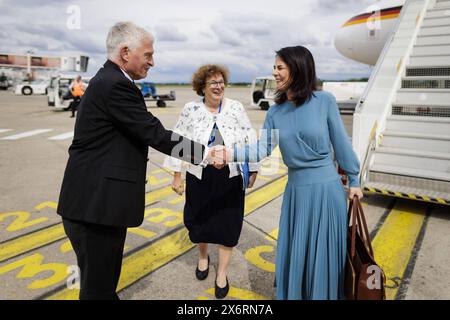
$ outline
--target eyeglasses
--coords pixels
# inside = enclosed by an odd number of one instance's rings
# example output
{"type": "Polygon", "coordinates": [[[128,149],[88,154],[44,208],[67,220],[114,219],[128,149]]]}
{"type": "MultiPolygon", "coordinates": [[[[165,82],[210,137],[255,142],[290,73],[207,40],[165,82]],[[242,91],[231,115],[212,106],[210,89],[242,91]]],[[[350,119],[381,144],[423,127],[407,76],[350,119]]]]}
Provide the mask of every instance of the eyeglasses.
{"type": "Polygon", "coordinates": [[[219,81],[219,82],[212,80],[214,81],[210,81],[206,82],[211,88],[218,87],[222,87],[226,84],[225,83],[224,81],[219,81]]]}

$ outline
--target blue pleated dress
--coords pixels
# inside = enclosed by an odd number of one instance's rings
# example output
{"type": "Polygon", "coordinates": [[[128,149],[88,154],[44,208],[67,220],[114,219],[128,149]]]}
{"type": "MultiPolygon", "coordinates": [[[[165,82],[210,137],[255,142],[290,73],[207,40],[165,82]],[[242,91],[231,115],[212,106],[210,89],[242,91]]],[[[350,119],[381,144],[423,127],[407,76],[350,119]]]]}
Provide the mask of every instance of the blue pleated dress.
{"type": "Polygon", "coordinates": [[[271,153],[278,142],[284,163],[288,168],[288,182],[284,193],[279,225],[276,259],[276,299],[298,299],[317,300],[342,299],[346,248],[347,199],[344,189],[334,163],[334,158],[348,176],[350,187],[358,187],[359,162],[353,150],[339,113],[335,98],[329,93],[322,91],[315,91],[313,96],[309,101],[298,107],[289,101],[279,105],[273,105],[267,113],[261,137],[257,144],[235,149],[235,161],[243,161],[258,162],[271,153]]]}

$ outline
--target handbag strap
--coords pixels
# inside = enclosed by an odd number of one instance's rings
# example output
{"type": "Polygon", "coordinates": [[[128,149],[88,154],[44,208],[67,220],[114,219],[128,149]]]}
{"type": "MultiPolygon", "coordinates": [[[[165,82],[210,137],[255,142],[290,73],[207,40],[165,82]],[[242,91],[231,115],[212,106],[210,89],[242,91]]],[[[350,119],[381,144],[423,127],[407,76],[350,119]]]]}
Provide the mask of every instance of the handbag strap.
{"type": "Polygon", "coordinates": [[[374,253],[373,248],[371,243],[370,234],[369,234],[367,225],[364,213],[362,207],[361,203],[357,197],[356,198],[356,208],[357,206],[359,225],[361,225],[363,229],[363,230],[360,230],[360,232],[364,230],[364,234],[365,233],[364,237],[365,243],[367,246],[370,252],[372,260],[373,258],[374,260],[374,253]]]}
{"type": "Polygon", "coordinates": [[[350,226],[350,220],[352,213],[353,204],[353,200],[350,200],[349,202],[349,206],[347,216],[347,225],[350,226]]]}
{"type": "Polygon", "coordinates": [[[350,225],[350,217],[352,221],[350,248],[351,258],[353,259],[356,254],[356,233],[358,232],[362,241],[364,242],[364,245],[368,248],[372,259],[374,259],[374,254],[373,249],[364,214],[361,204],[357,196],[350,200],[347,221],[349,227],[350,225]]]}
{"type": "Polygon", "coordinates": [[[357,211],[357,207],[354,203],[354,200],[351,201],[352,207],[352,228],[351,247],[351,257],[352,259],[355,257],[356,253],[356,234],[358,226],[357,219],[358,212],[357,211]]]}

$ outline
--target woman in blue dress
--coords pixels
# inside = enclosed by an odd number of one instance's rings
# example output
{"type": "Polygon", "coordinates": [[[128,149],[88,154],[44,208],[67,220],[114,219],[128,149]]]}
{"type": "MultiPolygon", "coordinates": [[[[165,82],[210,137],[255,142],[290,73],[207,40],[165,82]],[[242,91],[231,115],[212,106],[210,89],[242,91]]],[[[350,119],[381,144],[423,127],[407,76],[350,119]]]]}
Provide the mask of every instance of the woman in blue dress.
{"type": "Polygon", "coordinates": [[[227,151],[228,162],[258,162],[272,152],[278,141],[284,163],[288,168],[288,182],[284,193],[279,225],[276,260],[276,299],[344,299],[343,286],[346,252],[347,208],[346,194],[335,165],[334,158],[349,177],[349,198],[363,196],[358,181],[359,163],[346,132],[334,97],[329,93],[316,90],[316,76],[314,59],[309,50],[301,46],[283,48],[277,51],[273,74],[277,84],[276,104],[271,107],[267,114],[263,128],[264,132],[257,144],[227,151]]]}

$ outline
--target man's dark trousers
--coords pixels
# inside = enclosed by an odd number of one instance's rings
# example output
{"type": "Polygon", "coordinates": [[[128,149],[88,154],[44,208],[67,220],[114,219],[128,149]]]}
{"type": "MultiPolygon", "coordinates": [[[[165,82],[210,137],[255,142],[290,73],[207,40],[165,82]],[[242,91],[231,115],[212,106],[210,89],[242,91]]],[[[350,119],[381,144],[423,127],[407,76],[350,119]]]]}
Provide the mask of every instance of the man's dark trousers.
{"type": "Polygon", "coordinates": [[[65,231],[70,240],[77,258],[77,262],[80,269],[80,300],[119,300],[116,290],[120,275],[122,262],[124,244],[126,236],[126,228],[94,224],[90,223],[63,218],[63,223],[65,231]],[[89,287],[89,291],[83,289],[89,287]]]}

